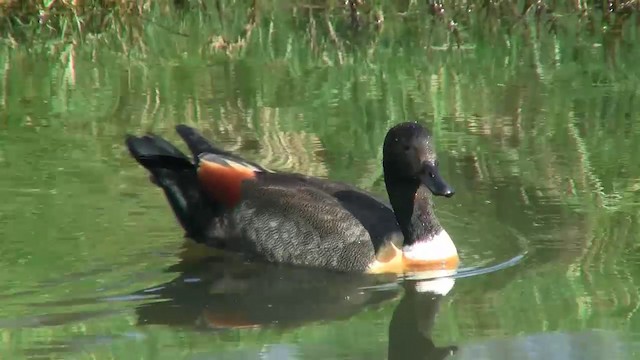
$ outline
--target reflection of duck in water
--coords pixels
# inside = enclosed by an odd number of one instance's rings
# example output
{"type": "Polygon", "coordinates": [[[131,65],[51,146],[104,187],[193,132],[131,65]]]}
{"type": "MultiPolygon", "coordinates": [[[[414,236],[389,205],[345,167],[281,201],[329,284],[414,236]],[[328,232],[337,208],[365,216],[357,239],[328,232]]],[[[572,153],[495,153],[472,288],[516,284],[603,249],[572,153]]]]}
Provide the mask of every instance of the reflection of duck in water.
{"type": "Polygon", "coordinates": [[[206,329],[220,329],[254,327],[267,328],[271,327],[288,328],[320,320],[349,318],[368,306],[382,303],[398,296],[398,291],[363,291],[361,287],[374,286],[382,281],[379,276],[319,271],[311,268],[264,264],[248,264],[225,259],[213,259],[218,261],[209,261],[190,266],[175,279],[144,293],[148,295],[153,294],[170,301],[143,304],[137,310],[140,324],[163,324],[180,327],[206,329]]]}
{"type": "Polygon", "coordinates": [[[431,280],[419,281],[408,281],[403,284],[405,291],[404,295],[395,309],[389,327],[388,360],[443,360],[457,351],[457,346],[438,347],[433,343],[431,332],[435,322],[435,317],[439,309],[440,300],[450,291],[454,284],[454,278],[440,278],[431,280]]]}
{"type": "MultiPolygon", "coordinates": [[[[395,282],[381,283],[381,277],[362,274],[343,274],[313,270],[308,268],[261,264],[231,264],[227,261],[201,263],[182,272],[180,276],[169,282],[145,291],[145,295],[157,295],[161,300],[140,305],[136,310],[139,325],[164,325],[186,329],[223,331],[233,329],[251,328],[278,329],[300,327],[314,322],[347,319],[372,306],[381,305],[399,296],[400,290],[395,282]]],[[[453,286],[453,278],[428,281],[406,281],[404,294],[394,311],[389,327],[389,359],[400,359],[443,360],[457,348],[452,346],[440,348],[433,344],[431,333],[440,300],[453,286]]]]}
{"type": "Polygon", "coordinates": [[[401,123],[388,131],[383,148],[384,178],[391,205],[382,202],[371,195],[350,185],[293,173],[273,172],[214,146],[193,129],[183,125],[176,128],[194,155],[194,162],[166,140],[154,135],[140,137],[128,136],[126,142],[133,157],[152,174],[152,181],[162,188],[178,219],[190,237],[211,247],[248,254],[271,262],[308,266],[348,272],[395,273],[457,268],[459,259],[455,245],[440,224],[434,212],[430,194],[449,197],[455,193],[440,176],[432,138],[428,131],[417,123],[401,123]]]}

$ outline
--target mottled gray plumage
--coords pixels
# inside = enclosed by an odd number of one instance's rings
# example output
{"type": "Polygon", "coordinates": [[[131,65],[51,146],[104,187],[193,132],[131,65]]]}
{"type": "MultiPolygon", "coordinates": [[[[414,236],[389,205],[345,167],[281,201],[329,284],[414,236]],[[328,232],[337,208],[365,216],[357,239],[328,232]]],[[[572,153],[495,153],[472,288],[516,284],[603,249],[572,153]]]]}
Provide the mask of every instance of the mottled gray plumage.
{"type": "MultiPolygon", "coordinates": [[[[442,229],[432,210],[432,206],[421,177],[435,177],[435,156],[428,132],[415,123],[404,123],[391,129],[385,141],[385,168],[393,166],[393,173],[385,172],[385,179],[393,207],[368,193],[347,184],[291,173],[273,172],[214,146],[193,129],[183,125],[177,126],[177,131],[185,141],[194,155],[193,162],[176,148],[158,136],[148,135],[141,137],[128,136],[126,142],[133,157],[151,172],[155,183],[163,189],[176,215],[190,238],[214,247],[244,253],[272,262],[318,267],[341,271],[365,271],[374,260],[378,250],[388,241],[400,242],[411,243],[417,239],[408,237],[433,235],[442,229]],[[203,161],[229,167],[231,162],[255,172],[255,178],[242,181],[239,202],[230,206],[205,191],[204,187],[213,184],[200,184],[198,177],[198,163],[203,161]]],[[[441,195],[449,196],[454,192],[444,185],[441,195]]]]}

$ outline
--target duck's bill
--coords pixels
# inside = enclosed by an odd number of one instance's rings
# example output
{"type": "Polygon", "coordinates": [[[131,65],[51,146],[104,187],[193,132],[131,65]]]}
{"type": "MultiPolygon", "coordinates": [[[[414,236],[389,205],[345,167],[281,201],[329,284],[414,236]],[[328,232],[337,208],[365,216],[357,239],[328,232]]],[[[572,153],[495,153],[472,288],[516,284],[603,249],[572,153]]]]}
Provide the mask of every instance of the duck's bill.
{"type": "Polygon", "coordinates": [[[444,180],[440,175],[437,167],[433,166],[429,166],[423,175],[421,176],[421,180],[426,187],[435,195],[449,197],[453,196],[455,192],[453,188],[447,184],[444,180]]]}

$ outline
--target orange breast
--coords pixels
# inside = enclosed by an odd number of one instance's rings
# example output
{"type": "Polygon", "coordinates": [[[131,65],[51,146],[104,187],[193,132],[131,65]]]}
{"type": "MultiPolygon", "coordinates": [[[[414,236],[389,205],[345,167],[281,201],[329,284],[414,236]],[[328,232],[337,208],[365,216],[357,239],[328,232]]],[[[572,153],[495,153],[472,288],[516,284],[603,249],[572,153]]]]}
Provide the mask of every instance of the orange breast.
{"type": "Polygon", "coordinates": [[[233,207],[239,202],[241,193],[241,185],[244,180],[255,179],[256,174],[254,170],[237,163],[229,161],[228,164],[222,164],[202,159],[199,164],[198,175],[199,182],[214,200],[221,202],[228,207],[233,207]]]}
{"type": "Polygon", "coordinates": [[[389,244],[380,249],[376,258],[371,264],[367,272],[373,274],[379,274],[388,273],[401,274],[445,270],[456,270],[459,265],[459,257],[455,255],[448,258],[428,260],[420,260],[410,259],[403,256],[403,252],[392,243],[389,244]]]}

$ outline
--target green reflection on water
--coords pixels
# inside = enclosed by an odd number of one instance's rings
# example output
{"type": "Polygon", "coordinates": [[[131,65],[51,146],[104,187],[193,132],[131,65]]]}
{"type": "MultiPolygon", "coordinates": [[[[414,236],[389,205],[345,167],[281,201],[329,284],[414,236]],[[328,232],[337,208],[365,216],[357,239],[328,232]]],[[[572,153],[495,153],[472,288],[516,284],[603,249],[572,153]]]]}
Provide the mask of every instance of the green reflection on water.
{"type": "MultiPolygon", "coordinates": [[[[245,48],[229,57],[212,51],[208,39],[218,28],[199,19],[164,19],[192,37],[186,38],[157,30],[144,33],[146,47],[132,47],[125,57],[121,48],[100,43],[28,49],[4,47],[0,50],[0,167],[0,236],[2,243],[0,286],[0,356],[54,355],[75,357],[158,358],[213,354],[236,360],[265,349],[296,358],[386,358],[390,320],[400,300],[396,299],[353,313],[347,320],[312,323],[284,331],[274,328],[202,333],[187,326],[140,325],[136,308],[153,300],[136,298],[105,301],[169,282],[178,275],[164,270],[177,262],[182,235],[159,191],[149,184],[145,173],[129,159],[121,143],[125,133],[152,130],[176,140],[171,127],[182,122],[194,125],[218,143],[272,168],[291,170],[350,182],[383,194],[380,146],[389,124],[417,117],[434,129],[445,176],[457,189],[455,198],[438,201],[438,215],[459,246],[465,268],[496,264],[527,251],[525,259],[514,267],[494,273],[458,280],[451,294],[442,301],[433,332],[435,345],[460,345],[459,359],[475,349],[494,359],[507,347],[515,354],[536,355],[519,340],[573,350],[605,342],[599,351],[617,351],[615,358],[632,358],[637,354],[638,318],[638,194],[640,167],[634,155],[639,152],[637,66],[638,48],[623,44],[611,65],[611,52],[596,39],[569,32],[554,37],[515,32],[508,35],[510,46],[492,46],[478,19],[470,19],[467,46],[451,51],[436,47],[446,43],[446,34],[437,31],[429,39],[414,13],[407,22],[389,18],[373,49],[367,38],[337,47],[321,30],[315,48],[310,48],[306,22],[286,21],[290,13],[284,10],[262,20],[245,48]]],[[[229,34],[242,28],[244,17],[236,14],[229,34]]],[[[556,358],[585,358],[558,350],[556,358]]]]}

